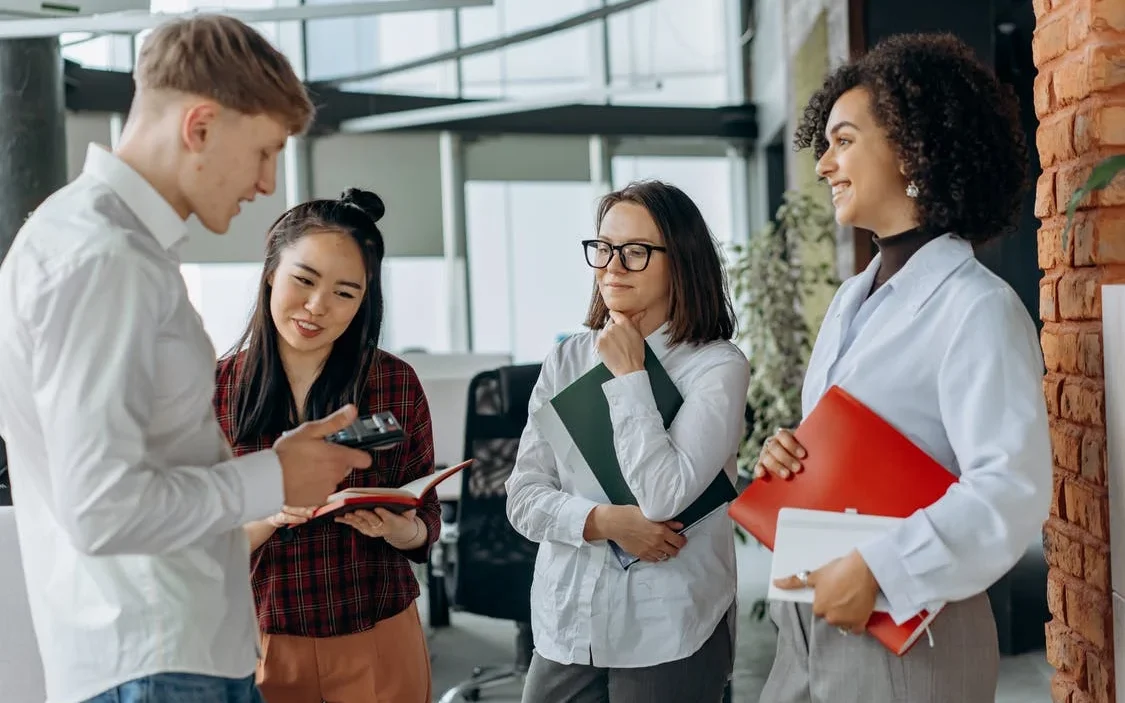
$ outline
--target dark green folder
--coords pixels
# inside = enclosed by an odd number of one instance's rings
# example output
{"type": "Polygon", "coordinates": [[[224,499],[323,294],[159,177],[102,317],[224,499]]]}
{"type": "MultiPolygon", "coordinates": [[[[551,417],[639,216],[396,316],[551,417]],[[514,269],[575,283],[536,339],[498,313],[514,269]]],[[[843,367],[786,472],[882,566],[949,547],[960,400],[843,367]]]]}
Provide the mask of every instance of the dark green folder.
{"type": "MultiPolygon", "coordinates": [[[[604,364],[599,364],[556,395],[550,402],[609,499],[615,505],[637,505],[637,501],[623,477],[613,442],[613,431],[608,403],[601,385],[614,377],[604,364]]],[[[645,343],[645,368],[648,373],[654,398],[665,428],[669,427],[683,402],[682,396],[650,347],[645,343]]],[[[738,493],[722,468],[702,495],[673,519],[688,528],[723,504],[736,498],[738,493]]]]}

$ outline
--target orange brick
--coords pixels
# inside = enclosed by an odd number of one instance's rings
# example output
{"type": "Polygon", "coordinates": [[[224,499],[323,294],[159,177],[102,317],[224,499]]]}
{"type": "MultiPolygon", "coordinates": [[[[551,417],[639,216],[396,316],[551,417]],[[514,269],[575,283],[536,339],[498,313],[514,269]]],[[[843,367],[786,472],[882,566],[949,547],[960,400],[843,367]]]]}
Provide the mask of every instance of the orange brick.
{"type": "Polygon", "coordinates": [[[1060,403],[1061,417],[1076,423],[1098,427],[1104,426],[1104,391],[1096,383],[1080,378],[1072,378],[1064,382],[1060,403]]]}
{"type": "Polygon", "coordinates": [[[1086,583],[1099,590],[1106,593],[1110,593],[1110,572],[1108,547],[1097,547],[1086,545],[1084,549],[1084,576],[1086,583]]]}
{"type": "MultiPolygon", "coordinates": [[[[1037,230],[1038,250],[1038,264],[1040,269],[1046,271],[1058,265],[1072,266],[1076,263],[1075,259],[1076,245],[1079,241],[1073,231],[1069,236],[1065,247],[1063,247],[1062,237],[1063,227],[1061,223],[1049,225],[1043,225],[1037,230]]],[[[1092,261],[1086,261],[1084,265],[1089,265],[1092,261]]]]}
{"type": "Polygon", "coordinates": [[[1049,663],[1059,671],[1070,675],[1077,681],[1086,680],[1087,662],[1087,652],[1073,637],[1066,625],[1054,621],[1047,624],[1047,635],[1046,657],[1049,663]]]}
{"type": "Polygon", "coordinates": [[[1058,277],[1052,276],[1045,276],[1040,283],[1040,316],[1043,321],[1057,321],[1060,319],[1056,293],[1058,281],[1058,277]]]}
{"type": "Polygon", "coordinates": [[[1077,585],[1066,589],[1066,604],[1069,627],[1087,640],[1097,649],[1104,649],[1108,644],[1112,646],[1111,613],[1110,598],[1109,594],[1096,591],[1091,588],[1077,585]]]}
{"type": "Polygon", "coordinates": [[[1046,68],[1041,67],[1033,83],[1033,94],[1034,106],[1037,118],[1042,119],[1054,108],[1056,102],[1052,72],[1046,68]]]}
{"type": "MultiPolygon", "coordinates": [[[[1044,527],[1044,551],[1046,560],[1049,565],[1071,576],[1082,578],[1084,574],[1083,560],[1084,556],[1083,544],[1067,535],[1066,531],[1073,531],[1073,526],[1060,525],[1059,521],[1049,518],[1044,527]]],[[[1067,486],[1069,490],[1069,481],[1067,486]]]]}
{"type": "Polygon", "coordinates": [[[1120,171],[1106,188],[1095,192],[1091,198],[1093,204],[1099,207],[1112,207],[1125,205],[1125,171],[1120,171]]]}
{"type": "Polygon", "coordinates": [[[1098,329],[1081,332],[1078,337],[1079,341],[1078,357],[1080,373],[1089,378],[1101,378],[1104,374],[1104,370],[1101,335],[1098,329]]]}
{"type": "MultiPolygon", "coordinates": [[[[1074,678],[1061,672],[1057,672],[1052,676],[1051,683],[1051,694],[1053,703],[1077,703],[1073,697],[1076,692],[1081,693],[1077,683],[1074,678]]],[[[1081,683],[1085,686],[1085,680],[1081,683]]]]}
{"type": "Polygon", "coordinates": [[[1125,145],[1125,105],[1117,104],[1093,104],[1082,106],[1076,113],[1074,121],[1074,146],[1076,153],[1084,153],[1101,148],[1125,145]]]}
{"type": "Polygon", "coordinates": [[[1069,50],[1073,50],[1077,48],[1086,40],[1090,33],[1090,14],[1085,2],[1080,2],[1073,7],[1070,12],[1063,13],[1068,25],[1067,45],[1069,50]]]}
{"type": "MultiPolygon", "coordinates": [[[[1055,570],[1050,570],[1048,574],[1047,585],[1047,596],[1049,611],[1057,623],[1065,623],[1066,619],[1065,606],[1065,584],[1059,571],[1055,570]]],[[[1051,626],[1056,623],[1048,623],[1048,640],[1052,635],[1051,626]]]]}
{"type": "Polygon", "coordinates": [[[1101,486],[1106,484],[1106,436],[1103,430],[1095,428],[1086,428],[1083,438],[1080,455],[1080,475],[1093,484],[1101,486]]]}
{"type": "Polygon", "coordinates": [[[1060,15],[1036,27],[1032,37],[1033,58],[1035,65],[1041,66],[1067,52],[1068,46],[1068,18],[1060,15]]]}
{"type": "Polygon", "coordinates": [[[1081,466],[1081,451],[1084,434],[1083,428],[1068,422],[1057,421],[1052,423],[1050,429],[1052,450],[1055,465],[1070,473],[1078,473],[1081,466]]]}
{"type": "Polygon", "coordinates": [[[1114,703],[1115,697],[1114,685],[1113,660],[1111,655],[1088,651],[1086,655],[1087,659],[1086,671],[1087,675],[1087,686],[1086,691],[1093,703],[1114,703]]]}
{"type": "Polygon", "coordinates": [[[1046,169],[1037,180],[1034,212],[1035,216],[1041,220],[1045,220],[1056,213],[1055,202],[1055,195],[1056,187],[1055,183],[1056,173],[1055,169],[1046,169]]]}
{"type": "Polygon", "coordinates": [[[1044,391],[1048,412],[1051,417],[1055,418],[1060,416],[1060,405],[1062,389],[1064,378],[1058,374],[1048,373],[1044,379],[1044,391]]]}
{"type": "Polygon", "coordinates": [[[1033,0],[1033,8],[1037,19],[1041,19],[1048,14],[1051,8],[1051,0],[1033,0]]]}
{"type": "Polygon", "coordinates": [[[1041,163],[1044,168],[1049,167],[1061,161],[1066,161],[1075,158],[1074,127],[1076,109],[1072,108],[1057,112],[1041,122],[1036,134],[1036,144],[1040,155],[1041,163]]]}
{"type": "Polygon", "coordinates": [[[1088,92],[1106,92],[1125,84],[1125,42],[1103,42],[1090,46],[1087,50],[1087,59],[1083,64],[1086,83],[1085,87],[1088,92]]]}
{"type": "Polygon", "coordinates": [[[1101,318],[1100,284],[1100,272],[1092,267],[1067,270],[1059,279],[1056,293],[1059,317],[1066,320],[1096,320],[1101,318]]]}
{"type": "MultiPolygon", "coordinates": [[[[1093,165],[1082,163],[1066,165],[1059,169],[1055,177],[1055,211],[1061,215],[1065,214],[1071,197],[1087,180],[1093,165]]],[[[1087,197],[1077,207],[1086,209],[1092,205],[1091,198],[1087,197]]]]}
{"type": "Polygon", "coordinates": [[[1091,0],[1090,7],[1090,24],[1093,30],[1100,31],[1112,30],[1118,32],[1125,32],[1125,4],[1118,0],[1091,0]]]}
{"type": "Polygon", "coordinates": [[[1062,58],[1052,74],[1052,85],[1053,97],[1057,105],[1064,106],[1073,104],[1087,97],[1091,91],[1091,71],[1086,59],[1079,51],[1062,58]]]}
{"type": "Polygon", "coordinates": [[[1064,520],[1066,519],[1065,504],[1065,486],[1066,482],[1064,476],[1060,474],[1057,467],[1054,472],[1053,480],[1052,499],[1049,511],[1049,515],[1064,520]]]}
{"type": "MultiPolygon", "coordinates": [[[[1097,210],[1085,215],[1091,220],[1089,228],[1089,237],[1092,241],[1090,246],[1093,251],[1092,263],[1125,263],[1125,210],[1097,210]]],[[[1078,240],[1073,243],[1078,246],[1078,240]]]]}
{"type": "Polygon", "coordinates": [[[1090,219],[1090,211],[1079,210],[1075,213],[1068,239],[1068,245],[1073,246],[1074,256],[1072,265],[1081,267],[1094,265],[1096,254],[1095,250],[1096,244],[1094,237],[1093,225],[1090,219]]]}
{"type": "MultiPolygon", "coordinates": [[[[1108,495],[1105,489],[1080,480],[1068,480],[1065,496],[1068,521],[1076,525],[1094,537],[1103,541],[1108,539],[1108,495]]],[[[1082,572],[1074,575],[1083,576],[1085,572],[1084,568],[1082,572]]]]}

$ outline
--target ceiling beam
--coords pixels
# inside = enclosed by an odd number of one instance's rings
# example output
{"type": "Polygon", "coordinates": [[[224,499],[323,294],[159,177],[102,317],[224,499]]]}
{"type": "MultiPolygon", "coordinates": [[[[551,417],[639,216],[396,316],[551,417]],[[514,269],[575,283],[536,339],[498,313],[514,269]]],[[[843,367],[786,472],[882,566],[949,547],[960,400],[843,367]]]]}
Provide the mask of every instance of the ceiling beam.
{"type": "MultiPolygon", "coordinates": [[[[213,11],[250,23],[292,21],[361,16],[491,6],[494,0],[362,0],[354,3],[344,2],[316,5],[283,6],[257,9],[240,9],[230,8],[213,11]]],[[[4,20],[0,22],[0,39],[43,37],[49,37],[71,32],[116,33],[133,33],[153,28],[171,19],[212,13],[195,10],[181,13],[120,12],[83,16],[4,20]]]]}
{"type": "Polygon", "coordinates": [[[500,37],[392,65],[316,81],[316,85],[339,87],[344,84],[377,78],[420,68],[446,61],[456,60],[544,37],[558,32],[577,27],[644,4],[652,0],[623,0],[623,1],[571,16],[561,20],[500,37]]]}
{"type": "MultiPolygon", "coordinates": [[[[715,138],[734,143],[744,143],[757,137],[756,109],[751,104],[710,107],[637,106],[617,103],[608,105],[567,105],[515,112],[491,109],[475,116],[453,114],[452,119],[400,127],[394,131],[426,131],[449,130],[464,134],[580,135],[601,134],[608,136],[669,138],[715,138]]],[[[343,91],[333,88],[310,89],[318,113],[309,134],[316,136],[336,133],[347,121],[368,116],[433,110],[444,106],[489,105],[495,102],[441,97],[343,91]]],[[[133,92],[133,81],[130,73],[86,68],[69,61],[65,64],[66,102],[68,110],[124,114],[128,112],[133,92]]]]}
{"type": "Polygon", "coordinates": [[[485,100],[373,115],[344,121],[340,126],[341,132],[356,133],[427,127],[436,124],[455,122],[493,116],[515,114],[579,104],[605,101],[615,95],[658,88],[658,84],[619,86],[610,86],[550,94],[524,99],[485,100]]]}

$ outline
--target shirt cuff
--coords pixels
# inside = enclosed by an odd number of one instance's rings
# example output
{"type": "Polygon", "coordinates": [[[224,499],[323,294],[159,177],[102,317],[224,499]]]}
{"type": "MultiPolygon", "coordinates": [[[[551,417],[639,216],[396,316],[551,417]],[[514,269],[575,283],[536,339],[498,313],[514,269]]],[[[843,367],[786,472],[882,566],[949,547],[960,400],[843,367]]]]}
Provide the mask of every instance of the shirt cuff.
{"type": "Polygon", "coordinates": [[[910,596],[912,580],[904,561],[894,548],[894,543],[889,537],[884,535],[859,546],[857,550],[871,571],[890,607],[890,615],[896,624],[901,624],[915,615],[923,609],[923,605],[915,603],[910,596]]]}
{"type": "Polygon", "coordinates": [[[558,531],[557,540],[575,547],[580,547],[586,544],[584,534],[587,521],[591,512],[597,507],[598,503],[580,496],[570,495],[561,505],[556,517],[556,524],[558,531]]]}
{"type": "Polygon", "coordinates": [[[611,417],[615,424],[622,419],[640,412],[660,416],[654,397],[653,398],[648,372],[641,370],[610,379],[602,384],[602,388],[610,409],[611,417]]]}
{"type": "Polygon", "coordinates": [[[235,468],[234,472],[241,484],[242,492],[242,513],[240,524],[263,519],[279,511],[284,503],[284,495],[283,480],[280,462],[275,452],[270,449],[241,456],[231,462],[235,468]]]}

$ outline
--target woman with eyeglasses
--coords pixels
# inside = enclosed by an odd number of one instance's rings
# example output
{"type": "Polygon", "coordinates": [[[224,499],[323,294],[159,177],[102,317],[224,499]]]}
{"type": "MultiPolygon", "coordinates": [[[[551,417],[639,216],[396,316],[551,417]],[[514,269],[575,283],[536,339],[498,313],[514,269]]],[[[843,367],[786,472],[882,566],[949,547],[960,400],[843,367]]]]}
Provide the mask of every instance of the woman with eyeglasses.
{"type": "Polygon", "coordinates": [[[516,530],[540,545],[532,589],[532,621],[535,651],[524,689],[525,703],[576,701],[679,703],[690,700],[717,703],[732,671],[736,574],[732,525],[721,509],[681,533],[673,518],[697,499],[720,472],[736,481],[736,455],[742,433],[749,369],[743,353],[730,342],[735,325],[718,249],[698,208],[681,190],[665,183],[646,180],[604,196],[597,211],[597,238],[582,242],[587,263],[594,269],[595,286],[583,332],[559,343],[545,361],[529,405],[530,415],[507,488],[507,513],[516,530]],[[597,364],[604,364],[613,377],[601,386],[608,403],[616,458],[637,505],[611,505],[591,473],[549,443],[534,413],[597,364]],[[666,430],[644,366],[646,342],[678,388],[684,402],[666,430]],[[610,541],[641,560],[625,569],[611,551],[610,541]]]}

